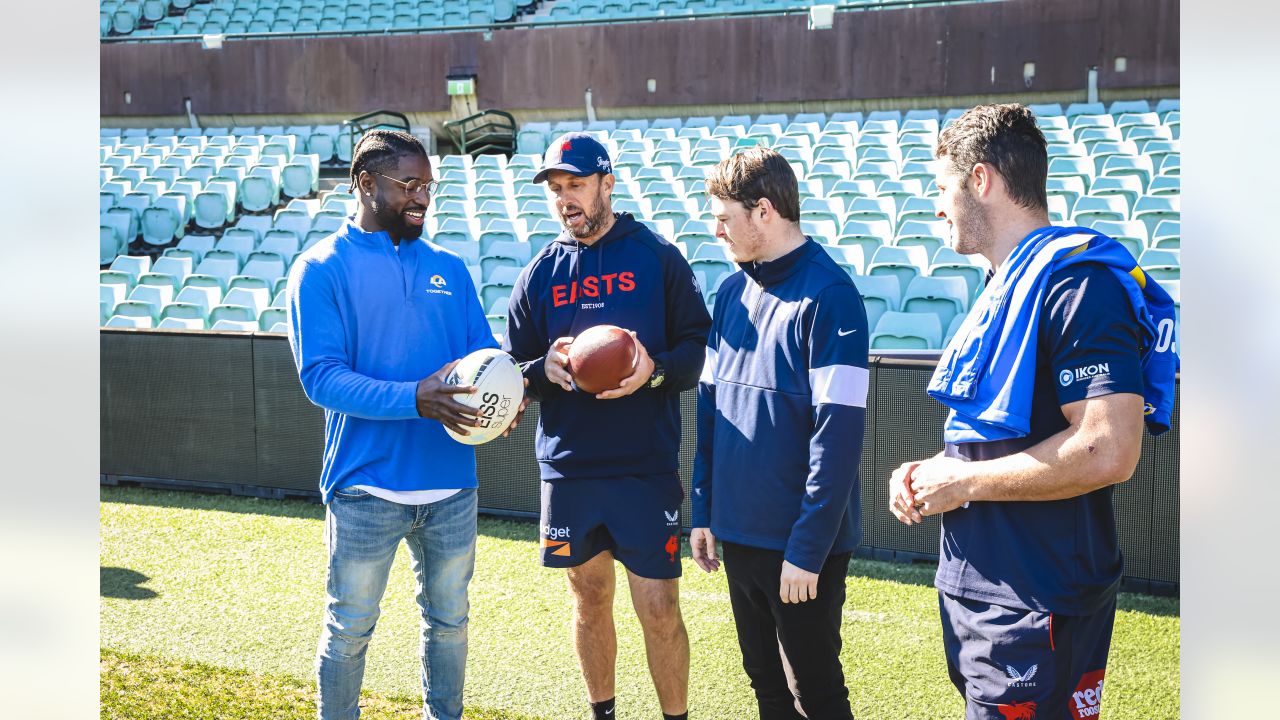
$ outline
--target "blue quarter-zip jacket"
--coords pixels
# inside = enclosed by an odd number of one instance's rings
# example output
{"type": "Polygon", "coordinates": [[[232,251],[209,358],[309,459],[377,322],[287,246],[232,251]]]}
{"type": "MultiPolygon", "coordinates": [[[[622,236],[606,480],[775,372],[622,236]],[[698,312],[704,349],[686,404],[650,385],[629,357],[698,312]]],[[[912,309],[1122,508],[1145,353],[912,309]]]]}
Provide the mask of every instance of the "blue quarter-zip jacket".
{"type": "Polygon", "coordinates": [[[450,362],[481,348],[497,346],[464,263],[457,255],[422,240],[402,240],[398,252],[386,232],[368,233],[348,219],[341,229],[304,252],[293,265],[287,285],[289,340],[307,398],[325,410],[325,448],[319,488],[326,504],[336,489],[358,484],[400,491],[476,487],[475,449],[450,439],[439,421],[419,417],[416,406],[416,384],[450,362]]]}
{"type": "Polygon", "coordinates": [[[701,370],[710,318],[691,269],[677,248],[626,213],[618,213],[612,228],[592,245],[583,245],[566,232],[536,255],[516,281],[511,295],[504,348],[522,365],[530,397],[541,401],[536,437],[536,452],[542,479],[647,476],[677,472],[681,430],[678,394],[695,386],[701,370]],[[567,392],[545,378],[544,357],[555,340],[601,324],[612,324],[635,332],[651,357],[665,366],[665,382],[657,389],[644,386],[625,398],[601,400],[583,391],[567,392]]]}
{"type": "Polygon", "coordinates": [[[828,555],[852,550],[860,540],[859,468],[869,379],[867,322],[862,299],[849,277],[815,241],[809,240],[777,261],[741,265],[743,270],[727,279],[718,291],[703,373],[698,389],[698,447],[694,467],[692,502],[693,527],[708,527],[718,539],[783,552],[786,560],[803,569],[819,573],[828,555]]]}

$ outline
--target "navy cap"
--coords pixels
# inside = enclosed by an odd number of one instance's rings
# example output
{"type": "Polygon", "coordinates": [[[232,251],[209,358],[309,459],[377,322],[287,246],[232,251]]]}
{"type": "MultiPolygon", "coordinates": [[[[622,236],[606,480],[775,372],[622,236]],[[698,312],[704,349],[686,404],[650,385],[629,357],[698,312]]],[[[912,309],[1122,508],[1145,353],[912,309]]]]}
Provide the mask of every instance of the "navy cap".
{"type": "Polygon", "coordinates": [[[597,140],[589,134],[581,132],[569,132],[555,139],[544,155],[543,166],[533,179],[534,184],[543,182],[550,171],[559,170],[583,177],[598,173],[612,173],[612,166],[607,149],[597,140]]]}

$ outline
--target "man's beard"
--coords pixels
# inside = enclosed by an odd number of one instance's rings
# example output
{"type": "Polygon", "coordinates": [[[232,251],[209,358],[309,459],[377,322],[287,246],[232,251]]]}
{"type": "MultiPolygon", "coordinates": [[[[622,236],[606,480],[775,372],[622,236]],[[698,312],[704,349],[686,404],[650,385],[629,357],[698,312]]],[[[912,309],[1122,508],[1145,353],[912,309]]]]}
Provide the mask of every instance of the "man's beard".
{"type": "MultiPolygon", "coordinates": [[[[419,238],[423,232],[424,226],[414,225],[407,222],[402,213],[393,211],[384,203],[382,195],[379,191],[371,205],[379,225],[393,237],[403,240],[411,240],[419,238]]],[[[412,207],[404,206],[406,210],[412,207]]]]}
{"type": "Polygon", "coordinates": [[[967,187],[961,187],[958,193],[957,201],[963,211],[959,213],[959,224],[953,221],[952,226],[955,250],[962,255],[970,255],[983,253],[991,247],[992,235],[991,225],[986,211],[974,198],[967,187]],[[964,235],[962,240],[960,231],[963,225],[964,235]]]}
{"type": "Polygon", "coordinates": [[[603,191],[599,191],[594,203],[594,211],[589,213],[585,208],[580,208],[583,213],[583,221],[577,229],[564,225],[575,238],[585,238],[590,237],[599,231],[607,222],[611,215],[611,210],[604,201],[603,191]]]}

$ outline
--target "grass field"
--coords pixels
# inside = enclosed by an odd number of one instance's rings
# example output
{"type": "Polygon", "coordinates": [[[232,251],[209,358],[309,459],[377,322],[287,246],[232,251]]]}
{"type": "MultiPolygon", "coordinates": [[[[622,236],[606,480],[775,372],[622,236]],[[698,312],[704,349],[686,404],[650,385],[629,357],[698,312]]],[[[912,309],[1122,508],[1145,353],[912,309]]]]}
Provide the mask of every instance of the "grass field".
{"type": "MultiPolygon", "coordinates": [[[[101,717],[140,720],[179,718],[309,719],[314,714],[312,664],[320,623],[324,581],[323,508],[315,504],[125,488],[103,488],[101,512],[101,717]]],[[[569,639],[570,606],[563,573],[536,565],[536,525],[481,518],[472,600],[466,704],[472,720],[566,719],[583,717],[584,693],[569,639]]],[[[963,707],[946,678],[931,568],[857,560],[850,566],[842,658],[859,720],[959,718],[963,707]]],[[[1156,720],[1179,718],[1179,607],[1177,599],[1122,594],[1107,679],[1106,717],[1156,720]]],[[[691,717],[724,720],[755,717],[754,702],[740,662],[723,573],[705,575],[685,557],[682,605],[691,640],[691,717]]],[[[365,718],[419,718],[418,614],[405,550],[396,560],[367,663],[365,718]]],[[[641,637],[621,576],[618,588],[618,719],[660,718],[645,664],[641,637]]]]}

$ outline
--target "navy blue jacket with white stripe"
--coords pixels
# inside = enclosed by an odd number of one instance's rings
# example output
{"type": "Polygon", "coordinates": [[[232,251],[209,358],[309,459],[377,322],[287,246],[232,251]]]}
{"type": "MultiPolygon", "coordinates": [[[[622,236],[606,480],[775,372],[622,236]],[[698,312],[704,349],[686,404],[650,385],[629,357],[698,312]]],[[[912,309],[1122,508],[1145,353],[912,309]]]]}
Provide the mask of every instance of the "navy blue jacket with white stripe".
{"type": "Polygon", "coordinates": [[[727,278],[717,293],[703,374],[698,385],[698,440],[692,491],[693,527],[709,527],[717,539],[783,552],[785,560],[803,569],[818,573],[829,555],[852,550],[860,542],[859,470],[868,386],[868,336],[866,316],[861,297],[848,275],[811,238],[798,248],[771,262],[741,264],[743,270],[727,278]]]}

